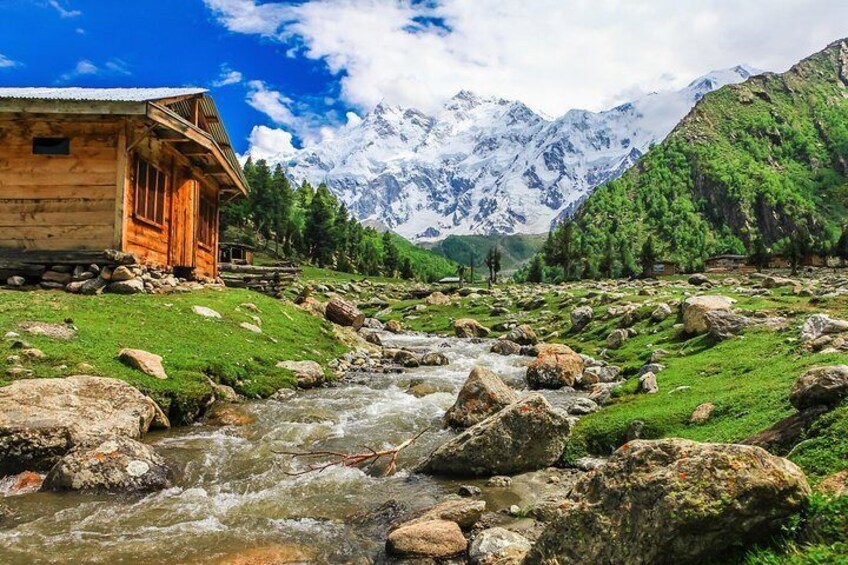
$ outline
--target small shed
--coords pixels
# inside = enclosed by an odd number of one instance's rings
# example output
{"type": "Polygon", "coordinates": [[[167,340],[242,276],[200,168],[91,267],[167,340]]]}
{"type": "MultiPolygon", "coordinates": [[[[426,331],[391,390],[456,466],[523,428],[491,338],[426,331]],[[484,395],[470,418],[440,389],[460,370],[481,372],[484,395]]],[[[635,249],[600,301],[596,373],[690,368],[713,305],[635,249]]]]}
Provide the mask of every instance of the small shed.
{"type": "Polygon", "coordinates": [[[675,261],[667,260],[657,260],[644,272],[644,276],[652,277],[669,276],[677,274],[679,272],[678,265],[675,261]]]}
{"type": "Polygon", "coordinates": [[[746,255],[730,254],[723,254],[707,258],[705,262],[705,272],[710,273],[737,273],[752,272],[756,270],[754,266],[750,265],[746,255]]]}
{"type": "Polygon", "coordinates": [[[243,265],[253,265],[254,257],[254,247],[244,243],[228,241],[219,243],[219,263],[227,263],[243,265]]]}
{"type": "Polygon", "coordinates": [[[217,276],[219,206],[224,202],[247,195],[247,184],[213,99],[201,88],[0,88],[0,259],[26,261],[28,256],[37,256],[49,263],[62,263],[61,259],[110,250],[134,256],[139,263],[157,267],[170,267],[205,279],[217,276]]]}

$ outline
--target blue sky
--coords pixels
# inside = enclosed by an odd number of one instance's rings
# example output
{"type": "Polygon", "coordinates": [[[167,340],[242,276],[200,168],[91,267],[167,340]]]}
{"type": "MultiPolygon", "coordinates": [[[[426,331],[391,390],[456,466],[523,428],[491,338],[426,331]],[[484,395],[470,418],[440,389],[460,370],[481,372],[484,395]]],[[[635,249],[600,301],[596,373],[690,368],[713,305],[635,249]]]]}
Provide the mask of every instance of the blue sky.
{"type": "Polygon", "coordinates": [[[707,72],[743,64],[778,72],[837,39],[848,36],[848,2],[840,0],[589,0],[300,0],[293,2],[270,0],[0,0],[0,86],[202,86],[211,88],[238,152],[285,154],[332,137],[338,128],[354,124],[379,101],[436,112],[442,102],[462,89],[522,101],[535,110],[554,117],[574,108],[601,110],[654,91],[679,88],[707,72]]]}

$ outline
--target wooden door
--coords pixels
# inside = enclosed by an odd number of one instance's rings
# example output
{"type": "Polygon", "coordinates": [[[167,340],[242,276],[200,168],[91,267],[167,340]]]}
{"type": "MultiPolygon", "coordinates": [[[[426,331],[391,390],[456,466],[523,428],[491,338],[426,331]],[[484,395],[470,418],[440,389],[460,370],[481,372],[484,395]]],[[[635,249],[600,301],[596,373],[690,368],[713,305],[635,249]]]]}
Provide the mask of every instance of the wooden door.
{"type": "Polygon", "coordinates": [[[170,248],[169,252],[171,265],[177,267],[188,267],[192,268],[196,266],[196,233],[197,207],[199,199],[199,183],[189,178],[179,179],[175,184],[172,201],[170,248]]]}

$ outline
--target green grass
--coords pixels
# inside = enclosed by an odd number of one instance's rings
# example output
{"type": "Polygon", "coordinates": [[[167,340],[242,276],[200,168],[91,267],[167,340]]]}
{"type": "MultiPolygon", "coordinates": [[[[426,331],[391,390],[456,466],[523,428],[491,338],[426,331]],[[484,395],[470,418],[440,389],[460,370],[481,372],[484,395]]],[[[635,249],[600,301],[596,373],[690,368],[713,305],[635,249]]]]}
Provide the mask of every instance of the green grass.
{"type": "MultiPolygon", "coordinates": [[[[86,373],[117,378],[132,384],[155,399],[177,423],[189,421],[205,402],[211,390],[207,378],[232,386],[240,393],[250,397],[266,397],[280,388],[293,386],[293,375],[275,366],[278,361],[310,359],[325,362],[342,354],[345,349],[334,339],[331,325],[289,304],[249,291],[228,289],[197,291],[183,294],[119,296],[115,295],[80,296],[57,292],[0,292],[0,328],[4,332],[17,330],[26,341],[46,353],[48,358],[28,365],[36,377],[59,377],[82,373],[78,366],[83,362],[93,366],[86,373]],[[124,347],[142,349],[163,356],[168,380],[158,380],[126,366],[117,360],[117,353],[124,347]],[[79,328],[78,337],[65,342],[19,332],[18,325],[24,321],[63,323],[68,318],[79,328]],[[207,319],[191,312],[194,305],[206,306],[222,314],[223,319],[207,319]],[[263,334],[255,334],[238,326],[241,322],[256,323],[251,316],[259,316],[263,334]],[[253,303],[260,309],[259,314],[239,306],[244,303],[253,303]]],[[[4,370],[0,379],[0,386],[8,384],[9,379],[4,370]]]]}

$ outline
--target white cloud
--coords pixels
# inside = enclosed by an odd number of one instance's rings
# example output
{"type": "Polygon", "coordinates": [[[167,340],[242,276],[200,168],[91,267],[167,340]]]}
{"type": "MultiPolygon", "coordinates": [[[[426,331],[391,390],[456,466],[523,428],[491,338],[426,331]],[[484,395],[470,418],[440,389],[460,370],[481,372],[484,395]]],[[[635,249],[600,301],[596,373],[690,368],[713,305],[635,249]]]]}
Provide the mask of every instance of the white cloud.
{"type": "Polygon", "coordinates": [[[412,4],[406,0],[313,0],[294,5],[252,0],[204,0],[222,24],[234,32],[267,36],[289,45],[292,53],[324,62],[340,79],[342,100],[365,111],[380,101],[430,109],[463,88],[486,94],[518,99],[547,114],[558,115],[572,108],[602,109],[625,100],[632,93],[679,87],[708,71],[746,63],[769,70],[782,71],[801,58],[820,49],[833,40],[848,35],[848,2],[841,0],[749,0],[740,3],[721,0],[531,0],[516,3],[499,0],[440,0],[412,4]]]}
{"type": "Polygon", "coordinates": [[[332,116],[317,114],[305,104],[300,104],[259,80],[248,81],[247,103],[256,110],[264,114],[277,126],[284,126],[296,135],[306,145],[316,143],[327,135],[331,135],[336,121],[332,116]]]}
{"type": "Polygon", "coordinates": [[[221,66],[221,71],[219,77],[212,84],[213,87],[222,87],[241,83],[243,79],[242,73],[229,67],[229,66],[225,64],[221,66]]]}
{"type": "Polygon", "coordinates": [[[0,53],[0,69],[9,69],[18,67],[22,66],[22,63],[16,61],[11,59],[0,53]]]}
{"type": "Polygon", "coordinates": [[[82,15],[81,11],[63,7],[59,0],[48,0],[48,4],[56,10],[62,18],[73,18],[82,15]]]}
{"type": "Polygon", "coordinates": [[[87,59],[80,60],[72,70],[62,74],[59,79],[59,82],[67,82],[83,76],[94,76],[101,75],[117,77],[118,76],[128,76],[132,74],[127,64],[119,58],[113,58],[104,62],[101,66],[87,59]]]}
{"type": "Polygon", "coordinates": [[[250,156],[254,161],[262,159],[275,163],[285,161],[294,155],[297,151],[294,147],[292,141],[292,134],[285,130],[272,128],[262,125],[258,125],[253,128],[249,137],[249,149],[241,158],[242,163],[250,156]]]}

